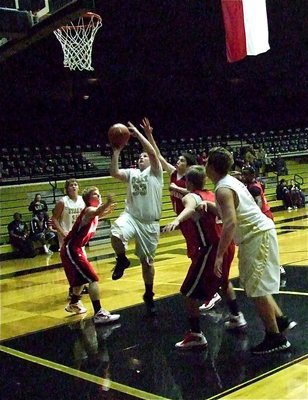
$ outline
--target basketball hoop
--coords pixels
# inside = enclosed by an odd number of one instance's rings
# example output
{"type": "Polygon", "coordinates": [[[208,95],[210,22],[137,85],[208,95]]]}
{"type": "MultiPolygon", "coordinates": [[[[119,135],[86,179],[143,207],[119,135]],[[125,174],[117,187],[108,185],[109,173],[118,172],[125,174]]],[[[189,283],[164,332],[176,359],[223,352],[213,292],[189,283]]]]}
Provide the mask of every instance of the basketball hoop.
{"type": "Polygon", "coordinates": [[[55,30],[54,33],[61,45],[64,55],[63,65],[71,70],[85,70],[92,71],[95,69],[91,66],[92,60],[92,49],[95,36],[98,30],[102,25],[102,18],[97,14],[89,12],[79,17],[75,23],[72,22],[68,25],[63,26],[55,30]]]}

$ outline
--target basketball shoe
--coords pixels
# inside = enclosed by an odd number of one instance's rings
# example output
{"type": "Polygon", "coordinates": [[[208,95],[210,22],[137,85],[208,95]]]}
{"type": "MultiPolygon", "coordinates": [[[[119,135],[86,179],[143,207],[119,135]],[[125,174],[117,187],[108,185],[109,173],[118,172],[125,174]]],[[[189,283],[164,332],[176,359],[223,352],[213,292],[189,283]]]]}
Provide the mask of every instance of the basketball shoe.
{"type": "Polygon", "coordinates": [[[94,323],[97,324],[104,324],[111,323],[119,319],[121,315],[117,314],[112,314],[108,311],[102,308],[94,315],[94,323]]]}
{"type": "Polygon", "coordinates": [[[130,262],[126,256],[125,255],[116,258],[116,264],[113,270],[112,277],[113,280],[117,280],[119,279],[123,276],[124,272],[125,269],[129,267],[130,263],[130,262]]]}
{"type": "Polygon", "coordinates": [[[83,305],[81,301],[77,301],[79,302],[71,304],[69,303],[65,308],[65,310],[68,312],[78,314],[82,314],[87,312],[87,310],[83,305]]]}
{"type": "Polygon", "coordinates": [[[264,340],[259,344],[258,345],[251,348],[251,352],[254,354],[267,354],[275,352],[284,351],[288,349],[291,345],[289,341],[287,340],[285,336],[280,333],[276,334],[277,333],[273,334],[266,333],[264,340]]]}
{"type": "Polygon", "coordinates": [[[207,341],[203,333],[202,332],[198,333],[193,332],[189,331],[185,336],[183,340],[179,342],[176,343],[175,346],[178,349],[188,350],[191,349],[203,349],[207,347],[207,341]]]}
{"type": "Polygon", "coordinates": [[[276,317],[276,320],[278,327],[280,333],[283,333],[292,329],[297,325],[297,323],[286,316],[282,315],[283,316],[276,317]]]}
{"type": "Polygon", "coordinates": [[[225,326],[227,330],[239,330],[243,329],[247,327],[247,323],[244,317],[242,312],[239,312],[239,315],[237,316],[230,314],[229,315],[226,322],[225,321],[225,326]]]}
{"type": "Polygon", "coordinates": [[[217,293],[215,293],[215,294],[211,300],[206,302],[199,307],[200,312],[204,312],[210,310],[218,303],[222,300],[221,296],[217,293]]]}
{"type": "Polygon", "coordinates": [[[153,299],[154,293],[152,296],[145,294],[143,296],[143,300],[146,306],[146,310],[147,312],[146,316],[151,317],[153,317],[157,315],[155,304],[153,299]]]}

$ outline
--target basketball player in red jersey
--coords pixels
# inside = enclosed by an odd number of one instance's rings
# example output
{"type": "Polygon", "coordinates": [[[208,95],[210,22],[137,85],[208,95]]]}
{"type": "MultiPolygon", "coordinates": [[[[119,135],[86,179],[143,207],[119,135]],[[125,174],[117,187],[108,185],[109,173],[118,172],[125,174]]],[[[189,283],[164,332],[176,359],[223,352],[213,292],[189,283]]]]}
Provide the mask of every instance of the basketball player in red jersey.
{"type": "Polygon", "coordinates": [[[81,212],[71,230],[65,238],[60,254],[63,266],[68,280],[73,292],[71,299],[65,310],[72,313],[81,314],[87,311],[80,301],[83,288],[87,282],[89,285],[89,293],[94,311],[94,323],[105,323],[114,322],[121,316],[117,314],[111,314],[101,307],[98,283],[99,277],[88,260],[83,248],[95,234],[98,223],[98,219],[103,217],[112,212],[115,205],[110,195],[105,204],[101,204],[101,197],[99,191],[96,187],[91,187],[83,192],[83,199],[85,203],[85,207],[81,212]]]}
{"type": "Polygon", "coordinates": [[[182,211],[184,207],[182,203],[182,198],[189,192],[186,188],[186,182],[185,175],[188,168],[190,166],[197,164],[196,158],[193,154],[186,152],[182,153],[178,158],[177,162],[175,166],[167,162],[167,161],[162,155],[154,139],[153,134],[153,129],[148,118],[144,118],[141,125],[144,131],[145,135],[151,144],[154,148],[164,169],[170,177],[170,187],[169,185],[170,195],[174,211],[178,215],[182,211]]]}
{"type": "MultiPolygon", "coordinates": [[[[170,178],[170,186],[169,184],[170,197],[173,207],[175,214],[178,215],[181,213],[184,208],[182,201],[183,197],[189,192],[186,188],[186,172],[189,167],[196,164],[196,158],[193,154],[189,153],[183,153],[179,156],[177,161],[176,166],[169,163],[162,155],[154,139],[153,134],[153,129],[148,118],[144,118],[141,125],[147,138],[151,144],[154,148],[163,168],[168,174],[170,178]]],[[[186,232],[189,233],[189,226],[192,221],[186,221],[180,224],[180,228],[186,240],[187,237],[186,232]]],[[[189,258],[191,257],[188,246],[187,248],[189,258]]]]}
{"type": "Polygon", "coordinates": [[[274,220],[274,217],[266,198],[264,192],[263,188],[260,182],[257,181],[255,174],[255,169],[250,166],[244,166],[242,169],[242,180],[253,197],[255,201],[263,213],[270,219],[274,220]]]}
{"type": "Polygon", "coordinates": [[[227,293],[229,271],[234,256],[235,246],[232,242],[225,253],[221,277],[215,276],[214,267],[218,244],[220,240],[222,229],[222,224],[217,215],[217,211],[215,207],[215,197],[214,193],[203,189],[205,178],[205,167],[196,165],[189,168],[186,174],[186,185],[190,193],[183,197],[183,210],[173,221],[165,227],[164,231],[168,232],[174,230],[182,223],[187,220],[191,220],[189,239],[189,243],[192,262],[180,290],[185,297],[186,303],[186,307],[191,330],[181,342],[176,343],[176,348],[182,349],[203,348],[207,346],[207,341],[200,328],[200,313],[198,301],[210,300],[220,287],[222,287],[223,292],[227,293]],[[206,208],[206,212],[198,212],[196,211],[201,204],[206,208]]]}

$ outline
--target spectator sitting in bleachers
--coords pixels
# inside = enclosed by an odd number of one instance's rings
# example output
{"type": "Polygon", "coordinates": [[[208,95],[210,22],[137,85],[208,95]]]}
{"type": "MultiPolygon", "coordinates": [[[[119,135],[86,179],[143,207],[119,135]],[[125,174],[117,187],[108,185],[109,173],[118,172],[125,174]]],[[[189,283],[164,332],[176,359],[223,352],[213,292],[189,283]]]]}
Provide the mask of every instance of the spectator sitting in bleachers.
{"type": "Polygon", "coordinates": [[[232,152],[235,166],[237,166],[240,171],[244,165],[244,158],[242,153],[243,153],[242,149],[240,147],[236,147],[232,152]]]}
{"type": "Polygon", "coordinates": [[[287,181],[285,179],[281,179],[279,183],[276,188],[276,196],[277,200],[282,200],[284,205],[285,209],[289,210],[289,211],[293,209],[293,205],[290,191],[287,185],[287,181]]]}
{"type": "Polygon", "coordinates": [[[27,224],[22,220],[22,215],[16,211],[13,216],[13,221],[9,223],[7,227],[9,235],[9,241],[13,247],[17,250],[20,256],[26,258],[30,257],[34,257],[35,255],[34,249],[31,241],[29,237],[29,229],[27,224]]]}
{"type": "Polygon", "coordinates": [[[276,156],[278,157],[274,160],[275,168],[276,171],[278,176],[283,175],[288,175],[288,171],[285,160],[282,157],[280,153],[276,156]]]}
{"type": "Polygon", "coordinates": [[[45,201],[43,200],[42,199],[41,194],[37,193],[34,198],[34,199],[30,204],[28,208],[28,210],[32,212],[32,215],[33,217],[42,211],[45,213],[47,213],[48,209],[48,207],[45,201]]]}
{"type": "Polygon", "coordinates": [[[49,255],[54,254],[49,248],[52,242],[56,235],[55,233],[49,230],[48,225],[48,219],[46,218],[46,214],[41,210],[37,215],[33,217],[30,223],[30,239],[34,242],[38,242],[43,247],[44,253],[49,255]]]}
{"type": "Polygon", "coordinates": [[[267,154],[262,146],[260,145],[258,150],[256,154],[257,160],[259,164],[259,173],[264,176],[268,176],[267,175],[271,168],[272,162],[270,158],[267,154]]]}
{"type": "Polygon", "coordinates": [[[292,179],[290,184],[288,188],[291,194],[291,197],[293,206],[299,208],[305,205],[305,195],[301,189],[299,184],[298,184],[292,179]]]}
{"type": "Polygon", "coordinates": [[[244,156],[244,161],[246,166],[250,166],[255,167],[255,165],[256,157],[255,152],[252,146],[248,146],[246,150],[244,156]]]}
{"type": "Polygon", "coordinates": [[[267,176],[268,174],[268,172],[273,171],[274,167],[272,161],[272,160],[266,153],[265,156],[265,168],[264,175],[267,176]]]}

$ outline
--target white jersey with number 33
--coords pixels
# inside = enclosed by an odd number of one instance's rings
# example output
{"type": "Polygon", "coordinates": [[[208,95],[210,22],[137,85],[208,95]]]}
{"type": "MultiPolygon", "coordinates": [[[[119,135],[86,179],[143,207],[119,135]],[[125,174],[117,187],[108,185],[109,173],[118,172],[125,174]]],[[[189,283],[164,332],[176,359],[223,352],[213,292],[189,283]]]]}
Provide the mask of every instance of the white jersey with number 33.
{"type": "Polygon", "coordinates": [[[126,211],[134,217],[143,222],[149,222],[158,221],[161,216],[162,193],[163,181],[163,171],[156,177],[151,171],[151,166],[142,171],[138,169],[130,169],[124,170],[128,181],[128,188],[125,211],[126,211]]]}

